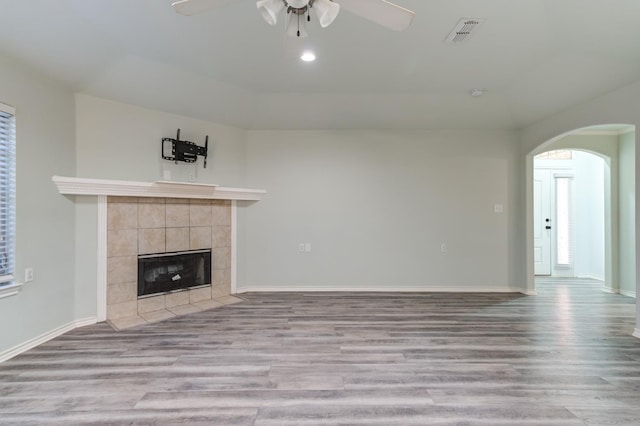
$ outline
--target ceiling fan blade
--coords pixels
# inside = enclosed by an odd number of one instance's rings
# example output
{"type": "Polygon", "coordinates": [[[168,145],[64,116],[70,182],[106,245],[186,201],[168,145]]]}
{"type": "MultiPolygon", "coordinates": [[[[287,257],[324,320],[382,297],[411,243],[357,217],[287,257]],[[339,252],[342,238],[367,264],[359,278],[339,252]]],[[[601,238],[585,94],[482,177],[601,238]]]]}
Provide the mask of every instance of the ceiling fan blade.
{"type": "Polygon", "coordinates": [[[409,27],[416,13],[412,11],[385,0],[335,0],[342,8],[363,18],[395,31],[403,31],[409,27]]]}
{"type": "Polygon", "coordinates": [[[172,2],[172,6],[176,12],[182,15],[189,16],[201,13],[206,11],[223,5],[231,2],[236,0],[181,0],[173,3],[172,2]]]}

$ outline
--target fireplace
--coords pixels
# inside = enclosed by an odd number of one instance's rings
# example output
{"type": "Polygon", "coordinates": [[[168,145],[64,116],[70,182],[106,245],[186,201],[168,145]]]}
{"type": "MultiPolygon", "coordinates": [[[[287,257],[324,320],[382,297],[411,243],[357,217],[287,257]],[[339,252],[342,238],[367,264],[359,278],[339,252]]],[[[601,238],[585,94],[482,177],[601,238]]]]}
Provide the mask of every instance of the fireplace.
{"type": "MultiPolygon", "coordinates": [[[[142,182],[53,176],[52,179],[61,195],[97,195],[97,322],[106,320],[118,329],[154,322],[175,316],[217,307],[239,300],[229,295],[234,293],[235,269],[235,213],[237,200],[258,201],[267,193],[263,189],[229,188],[210,184],[177,182],[142,182]],[[180,291],[172,291],[138,298],[138,256],[151,254],[211,249],[210,283],[180,291]]],[[[83,221],[83,231],[94,231],[89,221],[83,221]]],[[[93,249],[90,238],[83,248],[93,249]]],[[[89,250],[87,259],[95,259],[89,250]]]]}
{"type": "Polygon", "coordinates": [[[231,278],[232,260],[231,201],[215,200],[143,197],[109,197],[107,201],[107,245],[106,249],[107,271],[107,320],[121,328],[125,324],[136,324],[156,321],[163,315],[183,313],[194,308],[205,309],[213,305],[215,300],[231,294],[231,278]],[[190,266],[174,264],[162,265],[164,258],[179,254],[196,254],[207,251],[210,257],[190,266]],[[139,292],[139,261],[146,258],[152,269],[139,292]],[[196,279],[183,271],[199,269],[208,273],[196,279]]]}
{"type": "Polygon", "coordinates": [[[138,256],[138,298],[142,297],[166,293],[211,284],[211,250],[206,249],[171,253],[161,253],[138,256]]]}

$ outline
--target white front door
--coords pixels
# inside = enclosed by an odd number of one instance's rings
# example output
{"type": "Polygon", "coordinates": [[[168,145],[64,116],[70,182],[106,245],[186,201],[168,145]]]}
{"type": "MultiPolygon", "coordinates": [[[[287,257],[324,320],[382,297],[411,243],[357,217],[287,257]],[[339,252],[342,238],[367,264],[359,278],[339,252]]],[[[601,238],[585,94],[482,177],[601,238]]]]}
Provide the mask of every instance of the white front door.
{"type": "Polygon", "coordinates": [[[535,275],[551,275],[551,170],[534,170],[534,271],[535,275]]]}

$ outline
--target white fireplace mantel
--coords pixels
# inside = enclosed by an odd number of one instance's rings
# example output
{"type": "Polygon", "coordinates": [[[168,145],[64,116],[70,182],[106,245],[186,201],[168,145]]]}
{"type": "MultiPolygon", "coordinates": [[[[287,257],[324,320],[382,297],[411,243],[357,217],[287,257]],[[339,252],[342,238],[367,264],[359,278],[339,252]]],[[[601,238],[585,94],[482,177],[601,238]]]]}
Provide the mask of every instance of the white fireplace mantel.
{"type": "Polygon", "coordinates": [[[255,201],[260,200],[266,191],[262,189],[254,189],[222,187],[217,185],[188,182],[162,181],[148,182],[113,180],[71,177],[53,176],[52,179],[60,194],[69,195],[87,195],[149,197],[184,198],[255,201]]]}

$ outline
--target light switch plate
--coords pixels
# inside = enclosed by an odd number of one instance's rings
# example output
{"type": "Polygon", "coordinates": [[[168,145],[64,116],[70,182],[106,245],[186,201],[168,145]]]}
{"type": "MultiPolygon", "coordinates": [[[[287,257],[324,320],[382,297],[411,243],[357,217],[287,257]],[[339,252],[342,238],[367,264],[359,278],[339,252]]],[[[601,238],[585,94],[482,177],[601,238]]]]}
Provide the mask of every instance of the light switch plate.
{"type": "Polygon", "coordinates": [[[24,274],[24,282],[32,282],[33,280],[33,268],[26,268],[24,274]]]}

